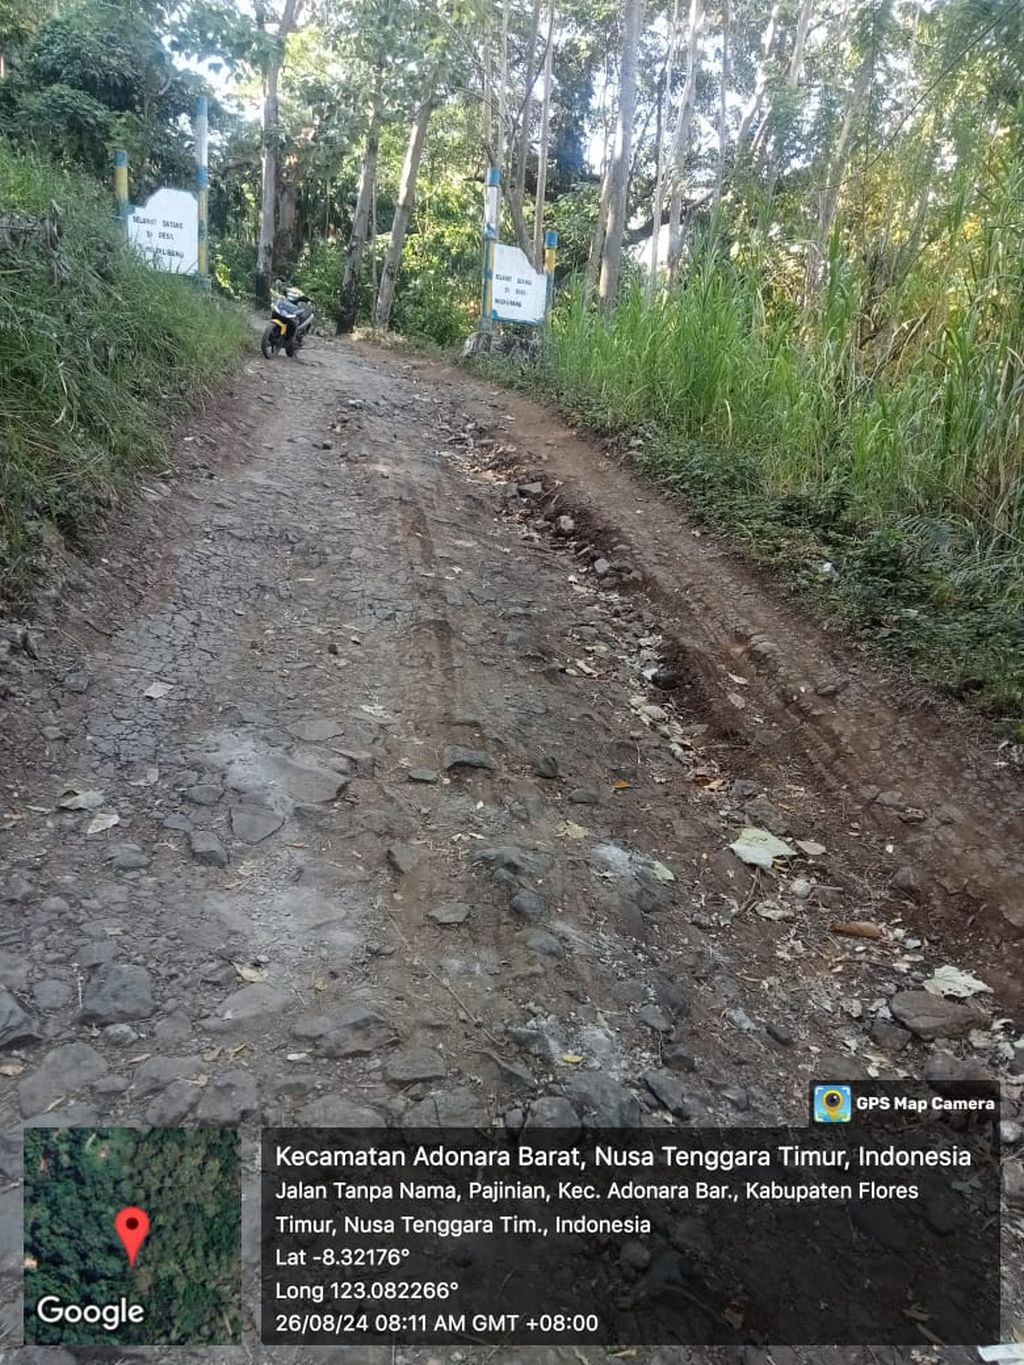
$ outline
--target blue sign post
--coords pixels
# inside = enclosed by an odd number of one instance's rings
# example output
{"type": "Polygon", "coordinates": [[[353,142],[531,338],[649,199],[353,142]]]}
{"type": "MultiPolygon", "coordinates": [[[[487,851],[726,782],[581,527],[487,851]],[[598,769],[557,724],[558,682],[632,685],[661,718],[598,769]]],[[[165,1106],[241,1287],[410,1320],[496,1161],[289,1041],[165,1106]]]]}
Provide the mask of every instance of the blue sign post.
{"type": "Polygon", "coordinates": [[[553,300],[554,286],[554,274],[557,254],[558,234],[556,230],[546,230],[544,238],[544,270],[547,276],[547,317],[549,318],[553,300]]]}
{"type": "Polygon", "coordinates": [[[197,279],[201,288],[210,288],[210,281],[208,259],[208,102],[206,96],[198,96],[194,126],[196,165],[196,185],[198,205],[198,238],[197,279]]]}
{"type": "Polygon", "coordinates": [[[491,166],[488,170],[486,179],[483,242],[483,272],[480,331],[491,332],[492,326],[494,267],[495,249],[498,239],[498,232],[500,197],[500,168],[491,166]]]}
{"type": "Polygon", "coordinates": [[[127,239],[130,210],[128,179],[128,151],[119,149],[114,151],[114,181],[118,220],[126,240],[127,239]]]}

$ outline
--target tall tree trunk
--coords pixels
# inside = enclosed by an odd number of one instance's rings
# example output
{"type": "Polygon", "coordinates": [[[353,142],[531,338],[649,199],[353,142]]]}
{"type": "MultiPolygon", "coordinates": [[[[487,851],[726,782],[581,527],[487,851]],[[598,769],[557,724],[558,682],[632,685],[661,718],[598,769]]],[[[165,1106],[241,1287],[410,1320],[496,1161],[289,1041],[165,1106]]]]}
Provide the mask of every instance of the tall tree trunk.
{"type": "Polygon", "coordinates": [[[794,89],[799,83],[802,73],[806,43],[810,25],[814,0],[803,0],[798,18],[796,31],[794,37],[794,45],[787,73],[787,84],[794,89]]]}
{"type": "Polygon", "coordinates": [[[286,0],[273,49],[268,57],[264,75],[261,132],[261,196],[255,289],[256,304],[261,307],[269,306],[272,277],[277,190],[278,124],[279,109],[278,88],[280,73],[284,62],[286,42],[297,21],[301,0],[286,0]]]}
{"type": "Polygon", "coordinates": [[[381,74],[378,69],[375,79],[373,102],[362,161],[358,194],[340,293],[336,324],[336,335],[347,334],[353,331],[356,319],[358,286],[369,223],[377,169],[381,99],[380,86],[381,74]]]}
{"type": "Polygon", "coordinates": [[[516,160],[516,174],[514,195],[522,213],[525,200],[525,184],[527,163],[529,151],[532,116],[532,93],[536,75],[534,66],[540,23],[541,0],[533,0],[529,41],[526,59],[525,88],[521,123],[516,160]]]}
{"type": "Polygon", "coordinates": [[[754,92],[742,114],[736,140],[736,155],[737,161],[742,156],[755,123],[762,109],[768,84],[775,44],[778,34],[781,11],[781,0],[777,0],[770,13],[769,19],[762,38],[762,58],[756,75],[754,92]]]}
{"type": "Polygon", "coordinates": [[[729,0],[722,0],[722,46],[719,115],[719,148],[713,205],[717,205],[720,201],[723,189],[728,141],[727,114],[727,95],[730,72],[729,67],[730,9],[729,0]]]}
{"type": "Polygon", "coordinates": [[[652,210],[652,230],[650,272],[648,278],[648,291],[651,295],[656,290],[662,216],[664,207],[665,177],[665,133],[670,110],[675,56],[679,35],[679,0],[675,0],[669,33],[663,84],[659,96],[656,136],[656,154],[657,162],[655,187],[652,210]]]}
{"type": "Polygon", "coordinates": [[[700,39],[704,20],[704,0],[690,0],[686,79],[669,154],[670,194],[668,255],[669,272],[673,278],[677,270],[682,248],[681,230],[683,185],[686,159],[688,155],[696,88],[700,39]]]}
{"type": "Polygon", "coordinates": [[[503,183],[507,183],[506,164],[509,146],[510,121],[509,112],[509,50],[508,45],[510,10],[510,0],[503,0],[500,48],[500,74],[498,96],[498,164],[502,171],[503,183]]]}
{"type": "Polygon", "coordinates": [[[550,134],[550,119],[554,42],[555,0],[549,0],[548,9],[547,32],[542,92],[541,117],[535,208],[534,243],[534,256],[535,266],[538,271],[543,270],[545,205],[550,134]]]}
{"type": "MultiPolygon", "coordinates": [[[[815,0],[802,0],[794,36],[793,48],[787,70],[785,83],[788,90],[796,91],[802,83],[805,48],[815,0]]],[[[756,165],[760,167],[771,142],[771,110],[770,105],[751,150],[756,165]]],[[[772,197],[780,170],[778,153],[773,146],[769,154],[766,193],[768,200],[772,197]]]]}
{"type": "Polygon", "coordinates": [[[632,154],[632,142],[636,103],[638,54],[644,0],[625,0],[623,43],[619,85],[619,106],[615,152],[598,292],[602,306],[607,310],[613,306],[617,293],[621,267],[622,246],[628,208],[628,195],[632,154]]]}
{"type": "Polygon", "coordinates": [[[589,300],[597,286],[599,273],[603,255],[612,185],[612,166],[610,162],[604,174],[597,218],[588,256],[584,279],[584,294],[589,300]]]}
{"type": "Polygon", "coordinates": [[[389,326],[395,288],[406,236],[415,203],[416,184],[431,115],[437,106],[437,98],[432,89],[418,107],[410,129],[401,178],[398,200],[392,225],[389,243],[373,313],[373,326],[385,329],[389,326]]]}
{"type": "Polygon", "coordinates": [[[588,255],[584,278],[584,295],[588,300],[596,290],[604,244],[612,182],[612,168],[613,164],[612,149],[613,125],[609,112],[611,102],[609,93],[611,81],[610,58],[605,64],[605,77],[601,94],[600,120],[603,131],[603,142],[601,162],[601,188],[597,217],[588,255]]]}
{"type": "Polygon", "coordinates": [[[297,165],[287,165],[279,168],[274,253],[273,257],[279,271],[282,267],[289,269],[294,266],[298,253],[298,196],[297,165]]]}
{"type": "Polygon", "coordinates": [[[518,246],[529,259],[531,253],[531,242],[522,207],[514,194],[508,196],[508,205],[518,246]]]}
{"type": "Polygon", "coordinates": [[[376,246],[378,238],[378,219],[377,182],[375,176],[371,197],[370,234],[370,268],[371,290],[372,296],[375,302],[379,284],[376,246]]]}
{"type": "Polygon", "coordinates": [[[864,105],[870,85],[874,54],[870,49],[863,57],[852,88],[848,96],[839,136],[832,154],[827,163],[824,184],[819,193],[818,221],[815,239],[808,253],[805,275],[805,303],[817,291],[823,278],[825,254],[835,219],[839,196],[851,149],[855,125],[863,113],[864,105]]]}
{"type": "Polygon", "coordinates": [[[484,32],[481,121],[482,127],[481,141],[485,158],[484,173],[495,163],[495,156],[493,136],[493,94],[492,71],[492,28],[488,21],[484,32]]]}

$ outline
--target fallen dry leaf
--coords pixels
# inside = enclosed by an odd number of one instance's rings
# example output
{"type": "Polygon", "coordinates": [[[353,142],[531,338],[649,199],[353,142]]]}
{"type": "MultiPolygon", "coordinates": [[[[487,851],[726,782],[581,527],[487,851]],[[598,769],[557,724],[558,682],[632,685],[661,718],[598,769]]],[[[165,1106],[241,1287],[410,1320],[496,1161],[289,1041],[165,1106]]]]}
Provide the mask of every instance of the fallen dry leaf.
{"type": "Polygon", "coordinates": [[[864,938],[879,939],[885,936],[881,926],[869,921],[844,921],[831,924],[831,928],[833,932],[843,935],[864,938]]]}
{"type": "Polygon", "coordinates": [[[235,961],[232,964],[240,979],[249,983],[258,983],[267,980],[267,973],[265,970],[252,965],[235,961]]]}
{"type": "Polygon", "coordinates": [[[115,812],[99,812],[88,825],[85,831],[87,836],[103,832],[119,824],[121,819],[115,812]]]}
{"type": "Polygon", "coordinates": [[[809,857],[815,857],[822,856],[826,851],[825,846],[813,840],[794,840],[796,847],[809,857]]]}
{"type": "Polygon", "coordinates": [[[584,827],[569,820],[565,820],[558,827],[556,831],[557,836],[561,838],[573,840],[581,840],[587,838],[591,832],[584,827]]]}
{"type": "Polygon", "coordinates": [[[794,912],[792,908],[769,902],[762,902],[755,906],[755,911],[759,917],[769,920],[785,920],[794,918],[794,912]]]}
{"type": "Polygon", "coordinates": [[[936,969],[931,976],[922,983],[924,990],[934,995],[965,999],[981,993],[992,993],[992,989],[982,980],[947,963],[936,969]]]}
{"type": "Polygon", "coordinates": [[[103,803],[103,793],[97,790],[84,790],[76,788],[69,788],[74,794],[62,796],[57,802],[58,808],[69,810],[95,810],[103,803]]]}
{"type": "Polygon", "coordinates": [[[721,791],[727,786],[727,779],[704,770],[696,770],[690,775],[693,782],[705,790],[712,791],[721,791]]]}
{"type": "Polygon", "coordinates": [[[795,856],[795,850],[766,829],[748,826],[741,830],[739,837],[729,845],[730,849],[745,863],[771,870],[775,858],[786,858],[795,856]]]}

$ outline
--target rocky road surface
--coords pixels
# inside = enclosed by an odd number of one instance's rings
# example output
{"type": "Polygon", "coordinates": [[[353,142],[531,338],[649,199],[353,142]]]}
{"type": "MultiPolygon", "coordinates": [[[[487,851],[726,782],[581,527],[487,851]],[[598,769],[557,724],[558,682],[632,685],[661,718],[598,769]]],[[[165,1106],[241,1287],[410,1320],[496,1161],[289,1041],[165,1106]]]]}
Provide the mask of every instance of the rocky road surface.
{"type": "MultiPolygon", "coordinates": [[[[0,1360],[64,1365],[110,1352],[15,1347],[20,1338],[20,1125],[105,1122],[343,1124],[358,1110],[403,1123],[579,1122],[802,1123],[811,1075],[998,1074],[1004,1082],[1008,1193],[1023,1200],[1020,936],[1024,924],[1020,755],[823,632],[619,460],[530,403],[452,370],[365,347],[316,341],[296,363],[251,361],[222,400],[180,432],[175,469],[148,479],[89,562],[63,557],[33,619],[4,627],[0,650],[0,1156],[0,1360]],[[788,840],[795,855],[757,872],[729,849],[747,824],[788,840]],[[994,987],[965,1001],[925,993],[922,981],[949,963],[994,987]]],[[[268,1351],[250,1344],[217,1360],[599,1363],[613,1354],[598,1348],[268,1351]]],[[[720,1365],[977,1360],[975,1349],[936,1351],[640,1348],[616,1359],[720,1365]]],[[[120,1351],[118,1360],[208,1360],[185,1351],[120,1351]]],[[[247,1202],[246,1247],[256,1264],[256,1207],[247,1202]]],[[[1007,1229],[1008,1272],[1020,1248],[1014,1215],[1007,1229]]]]}

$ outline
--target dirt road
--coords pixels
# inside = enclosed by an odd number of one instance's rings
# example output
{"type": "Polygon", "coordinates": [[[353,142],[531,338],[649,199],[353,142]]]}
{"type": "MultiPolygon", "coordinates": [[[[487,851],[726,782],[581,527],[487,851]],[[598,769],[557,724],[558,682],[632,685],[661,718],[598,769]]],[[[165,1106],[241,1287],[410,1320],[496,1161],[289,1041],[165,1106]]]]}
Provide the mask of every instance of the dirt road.
{"type": "MultiPolygon", "coordinates": [[[[6,1250],[0,1345],[20,1339],[18,1124],[106,1121],[343,1124],[357,1109],[409,1124],[418,1116],[472,1123],[562,1112],[613,1125],[670,1109],[695,1122],[802,1122],[811,1074],[904,1074],[961,1067],[1006,1077],[1004,1118],[1016,1117],[1021,883],[1020,771],[988,735],[907,693],[809,621],[625,468],[526,401],[449,370],[364,348],[318,342],[296,363],[250,363],[225,399],[181,434],[178,472],[151,479],[91,565],[71,560],[27,636],[8,629],[1,672],[0,845],[4,866],[0,979],[38,1037],[5,1049],[0,1243],[6,1250]],[[973,971],[995,988],[951,1042],[927,1043],[922,981],[944,963],[973,971]],[[746,824],[795,842],[796,856],[756,875],[728,847],[746,824]],[[872,938],[833,932],[848,921],[870,922],[872,938]]],[[[482,1351],[399,1351],[396,1361],[599,1361],[604,1350],[482,1351]]],[[[636,1360],[793,1365],[793,1352],[650,1350],[636,1360]]],[[[974,1352],[897,1352],[811,1351],[813,1361],[974,1360],[974,1352]]],[[[3,1357],[55,1365],[95,1353],[36,1349],[3,1357]]],[[[345,1360],[392,1361],[391,1351],[346,1354],[345,1360]]],[[[256,1209],[248,1206],[248,1251],[256,1254],[256,1209]]],[[[264,1358],[255,1347],[224,1360],[264,1358]]]]}

